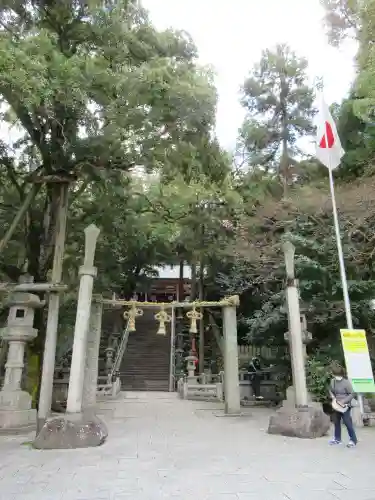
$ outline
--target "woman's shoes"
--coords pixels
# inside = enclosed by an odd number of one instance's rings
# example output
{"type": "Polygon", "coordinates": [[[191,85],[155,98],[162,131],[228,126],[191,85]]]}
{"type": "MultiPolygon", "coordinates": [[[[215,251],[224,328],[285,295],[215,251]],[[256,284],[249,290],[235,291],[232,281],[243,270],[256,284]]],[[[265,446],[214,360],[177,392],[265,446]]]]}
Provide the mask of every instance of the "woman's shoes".
{"type": "Polygon", "coordinates": [[[343,442],[338,440],[334,438],[330,440],[329,443],[331,445],[336,445],[343,444],[341,443],[343,442]]]}

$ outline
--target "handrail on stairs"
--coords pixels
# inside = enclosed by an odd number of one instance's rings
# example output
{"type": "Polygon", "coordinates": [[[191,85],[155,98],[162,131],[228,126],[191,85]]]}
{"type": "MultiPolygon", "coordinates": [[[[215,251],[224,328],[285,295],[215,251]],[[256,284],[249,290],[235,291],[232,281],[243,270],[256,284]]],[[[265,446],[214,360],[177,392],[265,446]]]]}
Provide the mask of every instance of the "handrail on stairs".
{"type": "Polygon", "coordinates": [[[119,371],[122,360],[126,349],[129,337],[130,332],[129,331],[129,323],[130,319],[128,319],[127,323],[123,332],[116,356],[114,362],[108,375],[108,382],[111,383],[115,374],[119,371]]]}

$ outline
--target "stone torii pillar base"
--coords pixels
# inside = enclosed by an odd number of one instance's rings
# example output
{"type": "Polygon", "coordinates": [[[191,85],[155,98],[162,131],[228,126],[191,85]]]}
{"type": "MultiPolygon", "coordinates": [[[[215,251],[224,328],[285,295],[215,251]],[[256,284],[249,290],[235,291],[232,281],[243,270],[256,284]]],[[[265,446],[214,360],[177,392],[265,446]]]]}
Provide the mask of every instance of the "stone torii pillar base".
{"type": "Polygon", "coordinates": [[[104,443],[108,435],[108,431],[103,421],[91,412],[84,412],[82,413],[74,413],[52,418],[47,420],[42,429],[34,441],[33,446],[37,449],[74,449],[100,446],[104,443]]]}

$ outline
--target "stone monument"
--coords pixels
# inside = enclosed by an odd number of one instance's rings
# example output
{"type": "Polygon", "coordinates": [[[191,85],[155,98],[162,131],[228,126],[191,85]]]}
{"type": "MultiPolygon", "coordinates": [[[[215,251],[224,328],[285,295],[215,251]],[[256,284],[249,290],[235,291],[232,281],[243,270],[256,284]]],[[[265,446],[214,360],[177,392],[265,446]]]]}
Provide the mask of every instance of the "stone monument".
{"type": "Polygon", "coordinates": [[[67,413],[61,417],[52,417],[46,421],[33,443],[35,448],[42,449],[64,449],[93,447],[103,444],[108,434],[105,424],[89,410],[83,411],[83,396],[86,361],[88,346],[87,342],[92,296],[93,284],[97,271],[94,265],[94,257],[99,230],[93,223],[85,229],[85,256],[83,265],[80,269],[80,282],[73,345],[73,350],[67,402],[67,413]]]}
{"type": "Polygon", "coordinates": [[[270,419],[269,424],[268,433],[273,434],[279,434],[292,437],[307,438],[314,438],[326,435],[330,427],[330,420],[321,407],[309,404],[309,397],[307,389],[305,367],[305,352],[303,344],[299,299],[298,283],[295,278],[294,261],[295,248],[290,241],[284,244],[285,261],[287,277],[286,295],[287,299],[289,327],[289,335],[291,354],[293,381],[293,385],[295,393],[295,404],[290,406],[285,406],[279,409],[270,419]]]}
{"type": "Polygon", "coordinates": [[[25,346],[27,342],[33,340],[37,335],[37,330],[33,328],[34,315],[35,309],[43,306],[38,296],[34,294],[22,292],[14,292],[11,296],[9,302],[10,308],[6,327],[1,329],[0,333],[2,337],[9,345],[7,358],[5,375],[3,387],[0,393],[0,432],[18,432],[34,430],[36,426],[36,410],[31,408],[31,396],[26,392],[21,389],[21,383],[24,364],[25,346]]]}

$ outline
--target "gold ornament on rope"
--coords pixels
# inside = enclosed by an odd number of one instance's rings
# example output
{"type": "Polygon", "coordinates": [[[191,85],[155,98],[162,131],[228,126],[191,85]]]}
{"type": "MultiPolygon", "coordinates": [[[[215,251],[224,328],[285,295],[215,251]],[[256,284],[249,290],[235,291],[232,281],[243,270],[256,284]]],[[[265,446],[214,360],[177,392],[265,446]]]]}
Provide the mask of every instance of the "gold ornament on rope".
{"type": "Polygon", "coordinates": [[[165,309],[164,305],[161,305],[160,311],[154,316],[157,321],[159,321],[159,327],[157,333],[159,335],[166,335],[166,327],[165,323],[167,323],[171,322],[171,317],[165,310],[165,309]]]}
{"type": "Polygon", "coordinates": [[[136,331],[135,325],[135,321],[136,317],[139,317],[143,315],[143,310],[136,307],[136,303],[133,303],[130,308],[129,310],[124,312],[123,316],[125,320],[128,320],[128,332],[132,332],[136,331]]]}
{"type": "Polygon", "coordinates": [[[189,332],[195,334],[198,332],[197,327],[197,320],[201,320],[203,318],[203,314],[200,312],[196,311],[195,305],[186,315],[190,320],[190,325],[189,332]]]}

